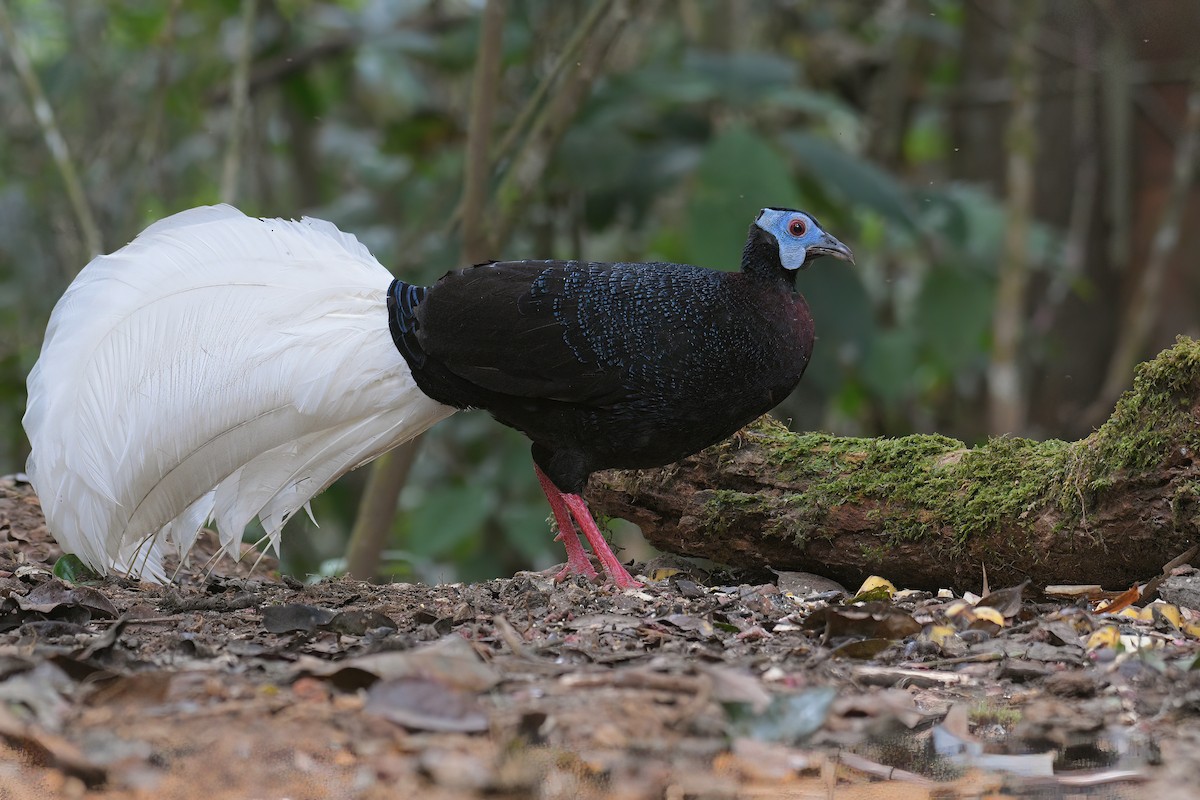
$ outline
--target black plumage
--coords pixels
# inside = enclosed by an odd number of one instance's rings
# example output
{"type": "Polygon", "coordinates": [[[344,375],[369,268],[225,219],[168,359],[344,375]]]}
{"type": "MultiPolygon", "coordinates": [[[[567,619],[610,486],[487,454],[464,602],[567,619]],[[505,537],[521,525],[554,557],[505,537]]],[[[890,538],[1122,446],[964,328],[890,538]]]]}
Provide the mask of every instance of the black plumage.
{"type": "Polygon", "coordinates": [[[389,291],[390,329],[422,392],[449,406],[482,409],[531,438],[534,463],[563,495],[580,496],[592,472],[608,468],[643,468],[669,463],[723,439],[782,401],[798,383],[811,357],[815,327],[806,302],[795,290],[796,272],[821,255],[850,258],[850,252],[802,212],[766,208],[750,229],[739,273],[729,273],[670,263],[588,263],[569,261],[499,261],[451,272],[426,289],[395,281],[389,291]]]}

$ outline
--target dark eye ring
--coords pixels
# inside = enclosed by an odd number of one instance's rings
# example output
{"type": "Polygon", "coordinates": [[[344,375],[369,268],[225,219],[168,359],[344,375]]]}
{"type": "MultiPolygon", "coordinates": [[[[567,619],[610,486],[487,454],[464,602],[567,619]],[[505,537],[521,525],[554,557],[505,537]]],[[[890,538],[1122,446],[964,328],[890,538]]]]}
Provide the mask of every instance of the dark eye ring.
{"type": "Polygon", "coordinates": [[[798,237],[803,235],[806,231],[807,227],[803,219],[797,217],[791,220],[788,225],[788,232],[792,235],[798,237]]]}

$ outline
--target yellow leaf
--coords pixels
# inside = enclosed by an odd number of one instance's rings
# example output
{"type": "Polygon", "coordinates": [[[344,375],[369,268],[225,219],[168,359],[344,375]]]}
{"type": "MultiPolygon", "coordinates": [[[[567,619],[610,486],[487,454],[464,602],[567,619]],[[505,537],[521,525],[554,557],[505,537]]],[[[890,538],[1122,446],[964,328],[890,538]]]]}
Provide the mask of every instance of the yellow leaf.
{"type": "Polygon", "coordinates": [[[879,576],[872,575],[865,580],[862,585],[855,594],[860,595],[882,588],[886,593],[887,597],[893,596],[897,591],[895,586],[888,580],[879,576]]]}
{"type": "Polygon", "coordinates": [[[972,605],[964,600],[959,600],[952,603],[946,608],[945,613],[947,617],[952,619],[965,613],[972,614],[967,618],[972,620],[975,616],[971,613],[974,609],[972,605]]]}
{"type": "Polygon", "coordinates": [[[1181,629],[1183,624],[1182,614],[1177,606],[1166,603],[1156,602],[1146,607],[1151,610],[1152,616],[1155,622],[1165,620],[1177,629],[1181,629]]]}
{"type": "Polygon", "coordinates": [[[1188,622],[1183,625],[1181,629],[1183,633],[1193,638],[1200,639],[1200,622],[1188,622]]]}
{"type": "Polygon", "coordinates": [[[939,646],[943,646],[957,634],[953,627],[945,625],[931,625],[922,633],[922,638],[939,646]]]}
{"type": "Polygon", "coordinates": [[[1000,627],[1005,626],[1005,618],[997,609],[986,606],[981,606],[974,609],[974,614],[976,619],[991,622],[1000,627]]]}
{"type": "Polygon", "coordinates": [[[1086,647],[1089,651],[1105,648],[1115,648],[1120,641],[1120,632],[1118,627],[1114,625],[1105,625],[1092,633],[1087,642],[1086,647]]]}
{"type": "Polygon", "coordinates": [[[675,568],[658,568],[651,571],[647,577],[654,582],[665,580],[676,575],[681,574],[682,570],[675,568]]]}
{"type": "Polygon", "coordinates": [[[864,603],[887,603],[892,599],[892,595],[888,591],[886,587],[880,586],[866,592],[857,594],[845,602],[849,605],[864,603]]]}
{"type": "Polygon", "coordinates": [[[1143,616],[1143,611],[1132,606],[1128,606],[1115,614],[1118,616],[1135,620],[1145,619],[1149,619],[1149,616],[1143,616]]]}

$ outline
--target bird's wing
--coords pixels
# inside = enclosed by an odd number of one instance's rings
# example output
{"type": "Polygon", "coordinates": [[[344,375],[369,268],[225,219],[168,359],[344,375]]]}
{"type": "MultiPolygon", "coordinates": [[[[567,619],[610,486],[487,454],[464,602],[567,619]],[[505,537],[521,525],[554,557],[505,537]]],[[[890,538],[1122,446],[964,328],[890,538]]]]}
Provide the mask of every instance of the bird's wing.
{"type": "MultiPolygon", "coordinates": [[[[602,406],[620,397],[629,375],[630,349],[635,343],[638,324],[629,314],[640,302],[654,265],[609,265],[544,261],[540,262],[496,262],[446,274],[429,292],[416,311],[419,323],[418,340],[423,351],[454,374],[493,393],[602,406]]],[[[669,325],[667,318],[659,318],[658,324],[669,325]]]]}
{"type": "Polygon", "coordinates": [[[79,275],[53,310],[41,354],[28,380],[29,400],[24,422],[32,446],[28,470],[54,537],[95,569],[131,570],[161,580],[164,553],[186,553],[202,523],[214,517],[227,550],[238,545],[245,525],[257,514],[276,547],[283,522],[338,476],[407,439],[453,411],[422,395],[388,335],[385,291],[392,277],[355,238],[320,220],[289,221],[253,219],[226,205],[185,211],[157,223],[115,254],[95,258],[79,275]]]}

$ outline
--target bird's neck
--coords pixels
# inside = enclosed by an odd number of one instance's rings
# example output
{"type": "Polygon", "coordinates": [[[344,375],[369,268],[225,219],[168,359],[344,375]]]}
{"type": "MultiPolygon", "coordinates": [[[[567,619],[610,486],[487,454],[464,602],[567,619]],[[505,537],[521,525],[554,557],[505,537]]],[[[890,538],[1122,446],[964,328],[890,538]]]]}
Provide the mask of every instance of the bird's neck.
{"type": "Polygon", "coordinates": [[[768,234],[762,233],[755,235],[753,231],[743,250],[741,266],[744,274],[755,282],[795,291],[796,271],[784,269],[779,257],[778,244],[768,234]]]}

